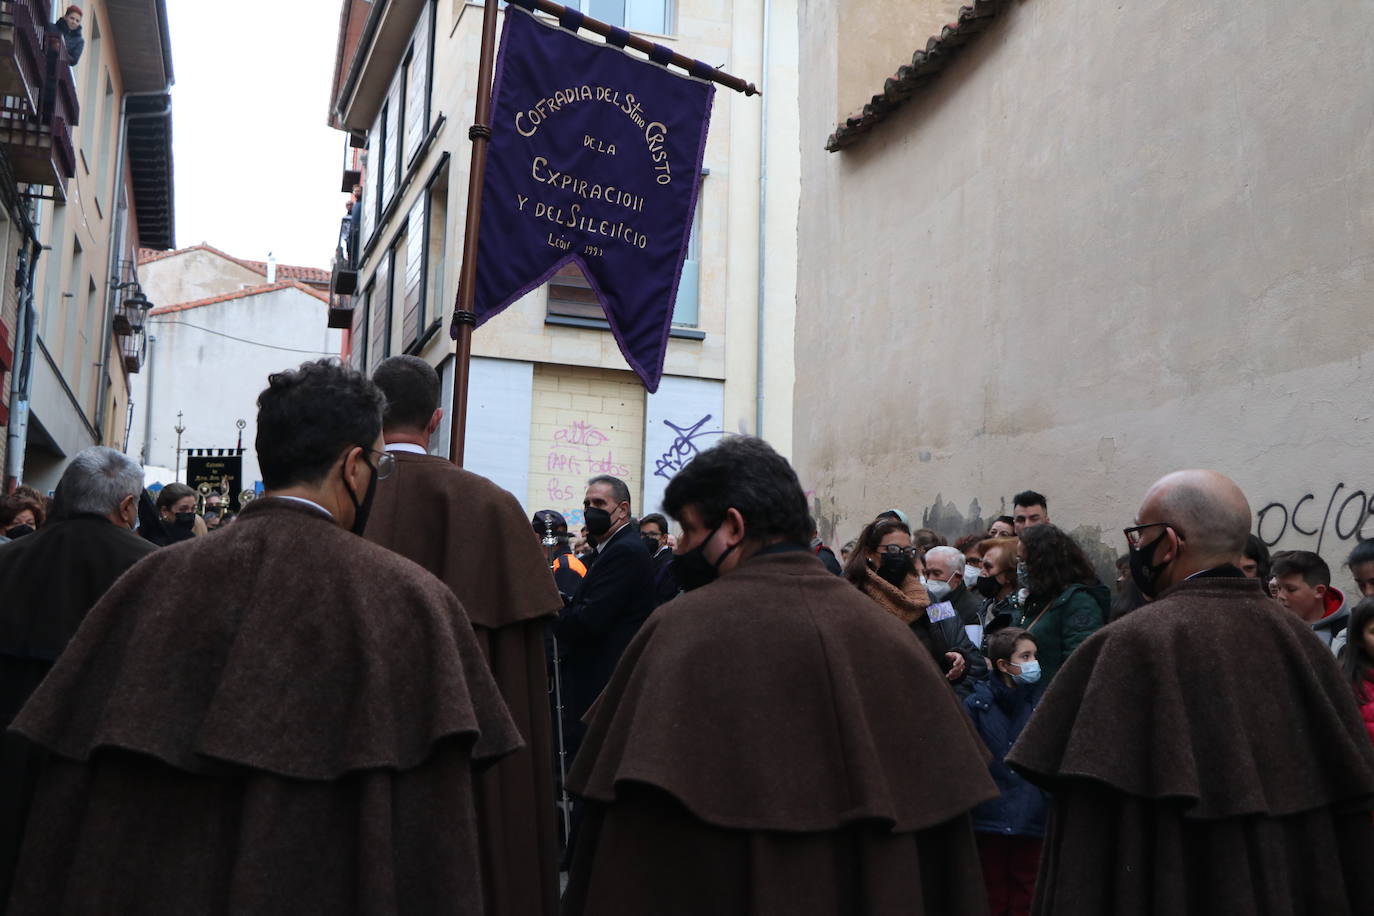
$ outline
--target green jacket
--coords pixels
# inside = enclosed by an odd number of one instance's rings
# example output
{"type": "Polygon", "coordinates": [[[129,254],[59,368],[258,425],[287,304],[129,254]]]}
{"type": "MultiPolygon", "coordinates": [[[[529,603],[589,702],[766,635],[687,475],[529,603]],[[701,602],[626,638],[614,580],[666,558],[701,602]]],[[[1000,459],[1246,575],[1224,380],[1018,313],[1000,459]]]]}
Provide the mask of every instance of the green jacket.
{"type": "Polygon", "coordinates": [[[1070,586],[1048,604],[1032,599],[1023,609],[1017,625],[1028,630],[1037,642],[1037,656],[1042,672],[1040,683],[1047,686],[1071,652],[1105,624],[1107,611],[1110,605],[1110,593],[1106,586],[1100,584],[1088,585],[1076,584],[1070,586]]]}

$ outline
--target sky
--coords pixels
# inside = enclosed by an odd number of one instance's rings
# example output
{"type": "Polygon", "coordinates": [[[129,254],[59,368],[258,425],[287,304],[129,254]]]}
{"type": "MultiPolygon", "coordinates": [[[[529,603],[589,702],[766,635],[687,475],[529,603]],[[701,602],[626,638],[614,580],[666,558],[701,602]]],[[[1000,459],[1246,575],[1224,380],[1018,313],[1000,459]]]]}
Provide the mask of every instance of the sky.
{"type": "Polygon", "coordinates": [[[190,0],[167,0],[175,81],[172,88],[176,240],[179,248],[205,242],[236,257],[265,261],[270,251],[279,263],[328,268],[347,196],[340,191],[346,135],[326,126],[341,0],[243,0],[227,4],[190,0]]]}

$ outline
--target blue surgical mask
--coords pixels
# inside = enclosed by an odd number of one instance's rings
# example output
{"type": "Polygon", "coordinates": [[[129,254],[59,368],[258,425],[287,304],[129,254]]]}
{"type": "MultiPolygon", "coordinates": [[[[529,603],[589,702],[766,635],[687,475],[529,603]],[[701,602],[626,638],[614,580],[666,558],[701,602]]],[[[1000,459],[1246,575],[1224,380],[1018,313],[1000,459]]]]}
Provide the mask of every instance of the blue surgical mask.
{"type": "Polygon", "coordinates": [[[1022,685],[1029,685],[1037,683],[1040,679],[1041,675],[1041,669],[1038,660],[1031,660],[1020,664],[1021,673],[1017,674],[1012,674],[1012,679],[1014,683],[1022,685]]]}

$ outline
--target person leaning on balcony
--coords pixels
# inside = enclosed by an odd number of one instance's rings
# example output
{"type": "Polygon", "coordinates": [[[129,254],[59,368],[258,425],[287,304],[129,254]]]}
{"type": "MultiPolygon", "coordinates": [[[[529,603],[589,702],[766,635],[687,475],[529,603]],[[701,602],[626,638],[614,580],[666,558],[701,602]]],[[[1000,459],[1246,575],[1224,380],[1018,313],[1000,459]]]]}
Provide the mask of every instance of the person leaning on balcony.
{"type": "Polygon", "coordinates": [[[54,30],[62,37],[68,53],[70,66],[75,67],[79,60],[84,49],[85,42],[82,30],[82,22],[83,14],[81,8],[76,5],[69,5],[62,18],[55,23],[54,30]]]}

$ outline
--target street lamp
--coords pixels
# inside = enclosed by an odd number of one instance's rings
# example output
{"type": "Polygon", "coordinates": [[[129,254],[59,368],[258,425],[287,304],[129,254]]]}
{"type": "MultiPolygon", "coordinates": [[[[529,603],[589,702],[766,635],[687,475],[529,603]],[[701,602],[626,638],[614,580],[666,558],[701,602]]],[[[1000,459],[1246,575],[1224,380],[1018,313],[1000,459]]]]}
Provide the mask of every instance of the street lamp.
{"type": "Polygon", "coordinates": [[[153,304],[143,293],[137,279],[121,283],[117,283],[112,287],[115,292],[132,288],[134,293],[123,299],[114,317],[113,326],[115,333],[122,336],[136,334],[142,331],[148,312],[153,308],[153,304]]]}
{"type": "Polygon", "coordinates": [[[136,286],[133,294],[124,300],[122,304],[127,314],[133,332],[138,333],[143,330],[148,312],[154,307],[152,302],[142,293],[141,289],[136,286]]]}

